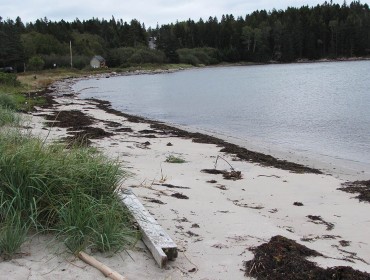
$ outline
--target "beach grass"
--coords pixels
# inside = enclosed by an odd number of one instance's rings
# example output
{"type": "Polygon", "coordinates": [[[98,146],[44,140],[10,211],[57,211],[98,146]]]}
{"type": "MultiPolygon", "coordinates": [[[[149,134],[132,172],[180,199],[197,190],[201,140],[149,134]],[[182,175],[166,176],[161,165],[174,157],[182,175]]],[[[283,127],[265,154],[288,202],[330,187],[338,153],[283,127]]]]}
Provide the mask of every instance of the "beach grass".
{"type": "Polygon", "coordinates": [[[2,203],[0,205],[2,209],[2,221],[0,229],[0,254],[5,260],[11,258],[19,249],[21,245],[25,242],[28,230],[29,230],[29,224],[24,222],[21,216],[21,213],[15,210],[11,202],[9,203],[1,200],[2,203]]]}
{"type": "Polygon", "coordinates": [[[16,109],[17,105],[16,99],[13,95],[0,93],[0,127],[2,127],[6,125],[17,125],[19,124],[21,119],[19,115],[14,111],[16,109]]]}
{"type": "Polygon", "coordinates": [[[117,251],[134,242],[138,236],[137,232],[131,228],[132,222],[127,210],[123,208],[115,191],[126,174],[120,167],[118,162],[108,158],[96,150],[84,147],[68,147],[63,144],[45,144],[43,140],[21,132],[16,130],[5,130],[0,132],[0,196],[1,200],[0,221],[1,226],[0,239],[3,244],[8,243],[9,250],[6,245],[1,246],[2,253],[9,257],[17,251],[24,240],[24,231],[28,232],[28,225],[37,232],[55,232],[57,236],[73,254],[85,248],[93,248],[100,251],[117,251]],[[12,240],[9,232],[18,232],[16,240],[12,240]]]}
{"type": "Polygon", "coordinates": [[[11,125],[15,126],[20,124],[21,119],[20,115],[16,113],[12,110],[7,108],[4,108],[0,107],[0,128],[7,125],[11,125]]]}
{"type": "Polygon", "coordinates": [[[172,155],[171,155],[167,156],[167,157],[165,161],[169,163],[184,163],[186,162],[184,158],[183,160],[183,158],[172,155]]]}

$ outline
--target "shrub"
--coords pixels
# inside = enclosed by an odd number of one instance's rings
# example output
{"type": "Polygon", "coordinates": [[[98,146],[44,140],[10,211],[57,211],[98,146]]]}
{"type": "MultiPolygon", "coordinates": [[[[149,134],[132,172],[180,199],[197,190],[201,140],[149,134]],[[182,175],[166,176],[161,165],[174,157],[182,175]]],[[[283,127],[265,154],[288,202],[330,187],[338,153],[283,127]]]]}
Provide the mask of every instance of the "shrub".
{"type": "Polygon", "coordinates": [[[29,70],[37,71],[42,70],[45,64],[44,60],[40,57],[38,56],[34,56],[30,58],[28,62],[28,66],[29,70]]]}
{"type": "Polygon", "coordinates": [[[0,128],[6,125],[17,125],[20,123],[21,119],[21,118],[14,110],[7,108],[0,107],[0,128]]]}
{"type": "Polygon", "coordinates": [[[17,78],[16,74],[10,73],[4,73],[0,72],[0,85],[17,86],[21,85],[20,84],[20,83],[17,79],[17,78]]]}
{"type": "Polygon", "coordinates": [[[157,50],[145,49],[139,49],[135,51],[135,52],[128,60],[129,63],[141,64],[150,63],[163,63],[165,60],[165,56],[163,52],[157,50]]]}
{"type": "Polygon", "coordinates": [[[12,110],[16,109],[17,105],[16,101],[14,97],[14,96],[8,94],[4,94],[0,93],[0,107],[5,108],[12,109],[12,110]]]}
{"type": "Polygon", "coordinates": [[[180,63],[185,63],[194,65],[205,64],[205,65],[216,64],[219,62],[219,54],[217,50],[212,48],[196,48],[192,49],[184,48],[183,49],[179,49],[175,52],[177,52],[179,56],[180,63]]]}
{"type": "MultiPolygon", "coordinates": [[[[71,66],[70,56],[68,55],[58,55],[52,54],[50,55],[42,55],[41,57],[44,61],[45,62],[44,67],[44,69],[65,68],[70,68],[71,66]]],[[[73,58],[73,68],[79,69],[83,69],[88,66],[89,66],[91,57],[83,55],[74,55],[73,58]]]]}
{"type": "Polygon", "coordinates": [[[130,57],[135,53],[135,49],[131,47],[121,47],[123,48],[118,48],[110,50],[109,53],[108,57],[107,62],[110,67],[116,67],[121,65],[127,63],[130,57]]]}

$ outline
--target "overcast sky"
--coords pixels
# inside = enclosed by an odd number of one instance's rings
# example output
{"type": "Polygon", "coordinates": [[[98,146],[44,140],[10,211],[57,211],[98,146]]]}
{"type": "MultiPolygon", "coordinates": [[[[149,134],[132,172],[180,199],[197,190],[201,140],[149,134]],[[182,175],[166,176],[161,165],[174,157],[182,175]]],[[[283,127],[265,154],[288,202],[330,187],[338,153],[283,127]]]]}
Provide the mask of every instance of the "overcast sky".
{"type": "MultiPolygon", "coordinates": [[[[155,27],[158,22],[159,25],[173,22],[186,20],[190,18],[197,21],[201,18],[207,20],[209,16],[217,16],[220,20],[221,14],[233,14],[235,17],[240,16],[244,16],[256,10],[264,9],[268,11],[275,9],[285,9],[289,6],[296,7],[300,7],[304,5],[313,6],[324,3],[324,0],[300,0],[296,1],[290,0],[280,0],[278,1],[266,0],[164,0],[64,0],[0,0],[0,16],[5,19],[9,18],[14,20],[19,15],[23,22],[33,22],[37,19],[46,17],[53,21],[58,21],[62,19],[66,21],[72,21],[77,18],[81,20],[85,19],[98,18],[110,19],[113,15],[116,19],[122,19],[129,22],[130,20],[135,18],[148,27],[155,27]]],[[[332,2],[342,4],[344,0],[338,1],[332,2]]],[[[370,0],[360,2],[369,4],[370,0]]],[[[352,0],[347,0],[348,4],[352,0]]]]}

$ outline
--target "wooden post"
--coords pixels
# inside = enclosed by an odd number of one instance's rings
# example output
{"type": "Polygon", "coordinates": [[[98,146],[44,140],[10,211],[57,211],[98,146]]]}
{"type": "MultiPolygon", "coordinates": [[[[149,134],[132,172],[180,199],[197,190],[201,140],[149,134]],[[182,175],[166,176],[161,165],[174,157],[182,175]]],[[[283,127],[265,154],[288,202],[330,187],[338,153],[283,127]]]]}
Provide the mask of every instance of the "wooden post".
{"type": "Polygon", "coordinates": [[[143,236],[142,239],[145,244],[151,252],[158,265],[162,268],[166,265],[168,260],[173,260],[178,257],[177,247],[175,243],[154,218],[145,208],[131,190],[120,190],[118,193],[122,201],[126,206],[138,223],[143,236]]]}
{"type": "Polygon", "coordinates": [[[73,67],[73,62],[72,53],[72,49],[71,40],[70,42],[70,64],[72,69],[73,67]]]}

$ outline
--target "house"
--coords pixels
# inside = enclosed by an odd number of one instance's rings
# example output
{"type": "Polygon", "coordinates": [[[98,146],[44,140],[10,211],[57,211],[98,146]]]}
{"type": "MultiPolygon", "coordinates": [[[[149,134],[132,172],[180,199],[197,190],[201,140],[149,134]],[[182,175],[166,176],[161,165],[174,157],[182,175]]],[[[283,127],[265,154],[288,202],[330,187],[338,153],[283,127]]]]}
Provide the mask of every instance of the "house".
{"type": "Polygon", "coordinates": [[[93,68],[102,68],[106,67],[105,63],[105,59],[102,56],[96,55],[91,59],[90,64],[90,66],[93,68]]]}
{"type": "Polygon", "coordinates": [[[157,48],[156,41],[156,37],[150,37],[148,41],[148,47],[151,49],[155,49],[157,48]]]}

